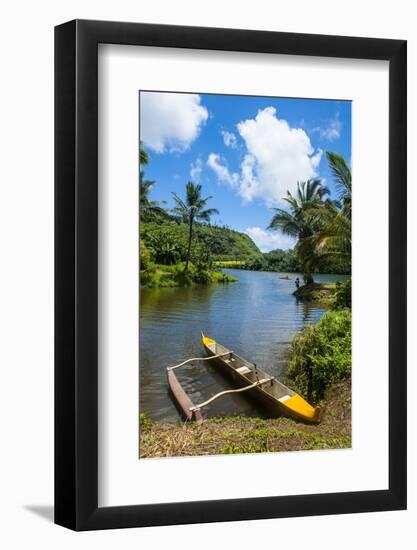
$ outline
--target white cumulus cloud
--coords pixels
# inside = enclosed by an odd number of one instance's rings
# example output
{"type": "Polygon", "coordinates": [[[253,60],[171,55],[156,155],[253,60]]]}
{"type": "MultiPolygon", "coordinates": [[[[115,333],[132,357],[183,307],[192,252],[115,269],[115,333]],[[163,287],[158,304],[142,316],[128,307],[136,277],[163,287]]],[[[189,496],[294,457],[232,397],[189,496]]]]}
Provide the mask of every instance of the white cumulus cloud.
{"type": "Polygon", "coordinates": [[[237,126],[238,131],[246,146],[246,153],[240,167],[240,173],[231,173],[223,159],[215,153],[209,154],[208,164],[215,172],[221,182],[230,184],[247,203],[255,199],[262,199],[268,207],[280,204],[287,191],[295,191],[297,181],[306,180],[317,176],[322,153],[320,149],[314,150],[308,136],[304,130],[299,128],[291,128],[286,120],[279,119],[275,108],[268,107],[263,110],[259,110],[255,118],[239,122],[237,126]]]}
{"type": "Polygon", "coordinates": [[[208,111],[201,102],[200,96],[195,94],[165,93],[153,92],[140,92],[140,137],[146,146],[158,153],[171,152],[184,152],[198,136],[201,128],[208,119],[208,111]]]}
{"type": "Polygon", "coordinates": [[[292,249],[296,241],[293,237],[287,236],[275,231],[265,230],[259,227],[248,227],[245,231],[246,234],[250,236],[262,252],[268,252],[272,250],[279,249],[285,250],[292,249]]]}
{"type": "Polygon", "coordinates": [[[223,137],[224,144],[228,147],[234,149],[236,149],[238,144],[237,141],[236,135],[232,132],[227,131],[222,129],[221,133],[223,137]]]}
{"type": "Polygon", "coordinates": [[[269,206],[279,203],[288,190],[293,191],[296,187],[297,181],[304,180],[317,176],[317,171],[322,155],[322,150],[314,151],[309,138],[305,131],[299,128],[291,128],[286,120],[277,118],[275,108],[268,107],[258,111],[256,118],[240,122],[237,126],[240,135],[244,141],[251,159],[246,178],[242,181],[241,194],[248,202],[258,197],[262,198],[269,206]]]}
{"type": "Polygon", "coordinates": [[[239,183],[239,174],[235,173],[231,173],[225,163],[225,159],[214,153],[210,153],[207,161],[207,165],[214,171],[217,176],[218,180],[222,183],[228,184],[233,188],[237,188],[239,183]]]}
{"type": "Polygon", "coordinates": [[[201,158],[200,157],[196,159],[196,161],[191,163],[190,168],[190,176],[193,181],[199,182],[200,180],[203,168],[203,162],[201,158]]]}

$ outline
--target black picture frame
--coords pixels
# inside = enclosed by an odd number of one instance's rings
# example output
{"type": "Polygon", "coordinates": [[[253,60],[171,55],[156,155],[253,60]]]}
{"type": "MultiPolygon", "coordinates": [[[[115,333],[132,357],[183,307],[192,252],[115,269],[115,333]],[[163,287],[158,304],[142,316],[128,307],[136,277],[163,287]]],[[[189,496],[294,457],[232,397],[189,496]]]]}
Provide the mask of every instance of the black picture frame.
{"type": "Polygon", "coordinates": [[[55,27],[55,432],[55,523],[76,530],[86,530],[333,514],[406,509],[406,136],[406,41],[212,28],[206,28],[79,20],[75,20],[55,27]],[[389,489],[328,494],[315,494],[113,507],[98,507],[98,313],[98,45],[107,43],[212,50],[380,60],[389,61],[389,489]]]}

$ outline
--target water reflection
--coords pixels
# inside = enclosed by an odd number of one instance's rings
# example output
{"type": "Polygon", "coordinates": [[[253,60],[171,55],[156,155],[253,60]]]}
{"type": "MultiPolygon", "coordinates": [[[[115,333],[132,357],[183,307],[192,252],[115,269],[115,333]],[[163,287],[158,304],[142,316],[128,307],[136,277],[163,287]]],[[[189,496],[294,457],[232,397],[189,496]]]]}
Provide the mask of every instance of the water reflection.
{"type": "MultiPolygon", "coordinates": [[[[200,331],[215,338],[228,347],[257,364],[268,372],[279,377],[286,368],[290,342],[295,332],[301,330],[305,324],[317,322],[324,312],[323,308],[298,301],[292,295],[295,281],[279,279],[277,273],[250,272],[239,270],[225,270],[239,279],[239,283],[189,288],[173,288],[141,289],[140,326],[140,410],[153,419],[168,421],[178,420],[179,415],[167,392],[166,367],[189,357],[203,355],[200,340],[200,331]]],[[[198,402],[221,390],[230,388],[228,381],[213,367],[206,362],[192,364],[177,372],[179,379],[194,401],[198,402]]],[[[259,411],[243,396],[238,394],[225,397],[213,403],[207,411],[207,415],[231,415],[235,414],[258,415],[259,411]]],[[[341,276],[323,276],[316,276],[318,281],[343,280],[341,276]]]]}

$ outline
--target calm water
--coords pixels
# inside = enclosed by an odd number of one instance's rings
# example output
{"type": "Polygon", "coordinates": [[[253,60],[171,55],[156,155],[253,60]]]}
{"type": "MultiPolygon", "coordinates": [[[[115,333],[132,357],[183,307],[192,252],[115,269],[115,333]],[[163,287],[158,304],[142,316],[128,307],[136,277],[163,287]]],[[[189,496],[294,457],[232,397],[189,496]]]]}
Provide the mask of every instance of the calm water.
{"type": "MultiPolygon", "coordinates": [[[[288,360],[289,344],[294,334],[307,323],[316,323],[324,313],[324,309],[297,301],[293,295],[295,274],[291,274],[292,280],[280,280],[277,273],[256,272],[228,269],[224,270],[240,280],[236,283],[188,288],[173,288],[141,289],[140,338],[140,410],[154,420],[165,421],[179,420],[179,414],[167,392],[166,367],[196,356],[205,356],[199,339],[201,331],[270,373],[279,377],[285,370],[288,360]]],[[[191,364],[177,370],[177,376],[195,403],[201,402],[217,392],[231,388],[230,382],[206,362],[191,364]]],[[[204,410],[208,416],[245,414],[259,417],[259,408],[255,409],[249,400],[240,395],[222,397],[204,410]]],[[[332,275],[317,275],[314,279],[320,282],[342,280],[347,277],[332,275]]]]}

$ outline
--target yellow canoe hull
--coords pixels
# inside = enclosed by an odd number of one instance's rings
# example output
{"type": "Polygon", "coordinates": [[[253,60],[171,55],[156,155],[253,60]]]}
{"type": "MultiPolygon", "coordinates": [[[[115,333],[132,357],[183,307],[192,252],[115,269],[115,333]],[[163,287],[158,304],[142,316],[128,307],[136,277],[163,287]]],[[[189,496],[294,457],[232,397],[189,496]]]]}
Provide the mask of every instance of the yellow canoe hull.
{"type": "MultiPolygon", "coordinates": [[[[247,392],[249,396],[260,397],[270,410],[277,415],[283,414],[304,422],[315,423],[320,422],[320,408],[312,406],[301,396],[274,378],[270,382],[255,387],[247,392]]],[[[208,356],[213,355],[224,354],[230,351],[230,356],[218,357],[212,361],[220,366],[225,373],[232,376],[233,380],[241,386],[253,384],[258,379],[270,378],[269,375],[248,361],[240,357],[217,342],[217,341],[202,334],[201,338],[203,346],[208,356]]]]}

